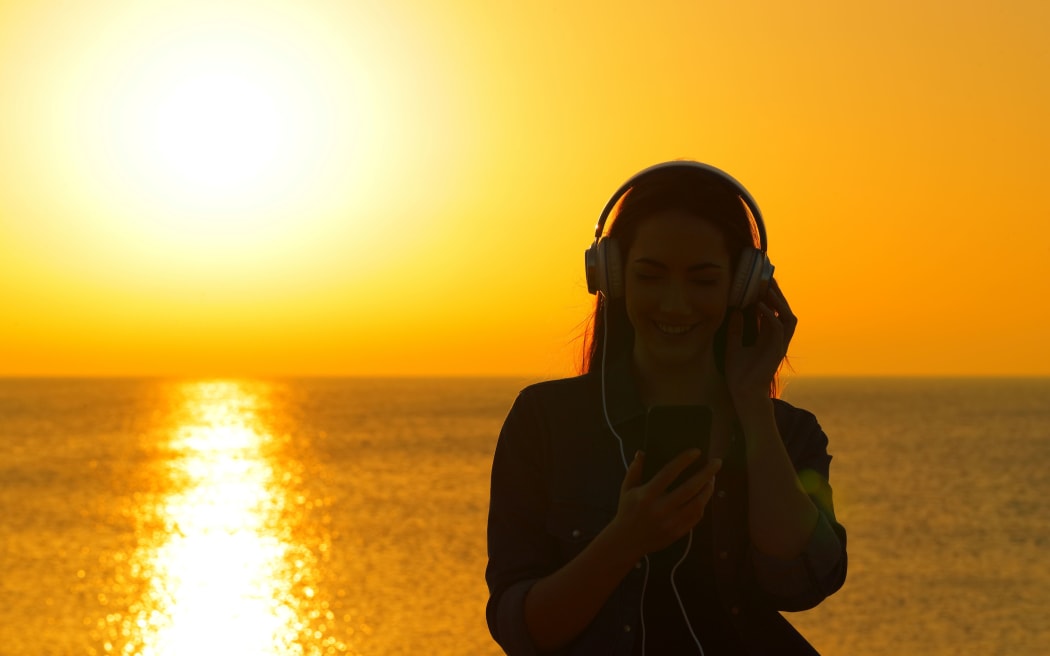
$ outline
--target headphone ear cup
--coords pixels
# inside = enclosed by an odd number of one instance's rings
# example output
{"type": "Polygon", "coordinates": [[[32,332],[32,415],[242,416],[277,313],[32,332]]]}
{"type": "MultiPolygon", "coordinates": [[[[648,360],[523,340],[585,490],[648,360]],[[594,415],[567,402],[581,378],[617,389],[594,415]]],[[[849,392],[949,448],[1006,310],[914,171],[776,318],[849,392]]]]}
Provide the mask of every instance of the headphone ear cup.
{"type": "Polygon", "coordinates": [[[747,307],[761,300],[772,276],[773,266],[764,252],[758,249],[749,247],[742,251],[739,259],[737,269],[730,292],[729,301],[729,306],[740,308],[747,307]]]}
{"type": "Polygon", "coordinates": [[[604,237],[599,242],[597,246],[597,260],[598,288],[607,299],[621,298],[624,294],[623,271],[619,246],[615,239],[604,237]]]}
{"type": "Polygon", "coordinates": [[[585,276],[589,294],[596,294],[600,289],[600,285],[598,273],[598,243],[596,240],[585,252],[585,276]]]}

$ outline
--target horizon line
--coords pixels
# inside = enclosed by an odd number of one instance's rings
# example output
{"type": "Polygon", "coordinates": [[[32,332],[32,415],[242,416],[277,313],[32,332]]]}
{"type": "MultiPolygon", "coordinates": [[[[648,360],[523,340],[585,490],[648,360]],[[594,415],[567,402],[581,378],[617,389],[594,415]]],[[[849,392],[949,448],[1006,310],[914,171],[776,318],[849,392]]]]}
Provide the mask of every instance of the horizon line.
{"type": "MultiPolygon", "coordinates": [[[[16,373],[0,373],[0,380],[52,379],[57,380],[86,379],[175,379],[222,380],[253,379],[520,379],[551,380],[574,377],[579,374],[521,373],[228,373],[203,372],[199,373],[16,373]]],[[[1050,378],[1050,373],[834,373],[790,374],[781,376],[782,382],[798,379],[832,378],[901,379],[923,378],[928,379],[996,378],[1007,379],[1032,378],[1050,378]]]]}

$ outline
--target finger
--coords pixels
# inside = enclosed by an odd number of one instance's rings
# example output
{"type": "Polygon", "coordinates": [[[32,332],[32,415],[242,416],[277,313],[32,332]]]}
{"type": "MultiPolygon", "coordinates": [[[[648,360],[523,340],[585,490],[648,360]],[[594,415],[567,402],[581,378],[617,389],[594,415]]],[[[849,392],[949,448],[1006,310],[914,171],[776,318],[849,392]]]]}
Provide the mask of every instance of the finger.
{"type": "Polygon", "coordinates": [[[785,326],[776,313],[770,306],[760,301],[756,306],[761,316],[761,327],[760,336],[764,336],[781,338],[785,331],[785,326]]]}
{"type": "Polygon", "coordinates": [[[777,320],[783,327],[785,338],[785,344],[790,341],[797,326],[798,321],[796,316],[792,312],[786,301],[782,297],[777,300],[774,296],[771,300],[770,306],[773,310],[777,320]]]}
{"type": "Polygon", "coordinates": [[[791,309],[786,297],[775,280],[774,278],[768,292],[768,296],[770,297],[771,305],[776,311],[778,317],[786,327],[789,335],[793,333],[797,322],[797,318],[791,309]]]}
{"type": "Polygon", "coordinates": [[[644,467],[644,460],[645,454],[641,451],[636,451],[635,455],[628,468],[621,485],[621,495],[638,486],[642,483],[642,479],[644,467]]]}
{"type": "Polygon", "coordinates": [[[774,276],[770,282],[769,289],[774,292],[776,296],[783,300],[786,305],[786,295],[785,295],[776,278],[774,276]]]}
{"type": "Polygon", "coordinates": [[[685,507],[693,514],[700,514],[696,517],[697,521],[702,515],[702,511],[714,494],[716,478],[712,478],[697,494],[690,498],[685,507]]]}
{"type": "Polygon", "coordinates": [[[785,356],[795,329],[796,322],[793,317],[777,316],[773,310],[764,304],[759,303],[760,321],[761,328],[759,338],[761,346],[765,348],[772,348],[780,352],[781,357],[785,356]]]}
{"type": "Polygon", "coordinates": [[[693,448],[686,450],[679,454],[661,469],[652,479],[648,484],[652,492],[659,496],[663,494],[666,490],[678,477],[684,471],[701,456],[701,450],[693,448]]]}
{"type": "Polygon", "coordinates": [[[791,314],[791,308],[782,290],[774,278],[767,290],[767,296],[771,301],[771,305],[777,310],[779,314],[791,314]]]}
{"type": "Polygon", "coordinates": [[[698,493],[689,499],[686,504],[678,508],[675,518],[675,527],[674,532],[680,537],[696,526],[702,519],[715,490],[715,479],[711,478],[698,493]]]}
{"type": "Polygon", "coordinates": [[[773,291],[783,298],[784,297],[783,290],[780,288],[778,280],[774,277],[772,277],[769,285],[769,289],[773,291]]]}
{"type": "Polygon", "coordinates": [[[668,501],[672,507],[677,507],[688,503],[696,496],[703,494],[707,487],[713,487],[715,476],[722,464],[721,459],[712,459],[702,468],[683,482],[679,487],[669,494],[668,501]]]}
{"type": "Polygon", "coordinates": [[[702,491],[697,496],[692,499],[686,507],[688,511],[688,515],[687,519],[690,529],[700,522],[704,515],[708,504],[713,496],[715,487],[713,479],[710,484],[704,487],[702,491]]]}
{"type": "Polygon", "coordinates": [[[797,327],[798,321],[795,315],[789,313],[786,317],[782,316],[785,335],[785,344],[790,342],[797,327]]]}

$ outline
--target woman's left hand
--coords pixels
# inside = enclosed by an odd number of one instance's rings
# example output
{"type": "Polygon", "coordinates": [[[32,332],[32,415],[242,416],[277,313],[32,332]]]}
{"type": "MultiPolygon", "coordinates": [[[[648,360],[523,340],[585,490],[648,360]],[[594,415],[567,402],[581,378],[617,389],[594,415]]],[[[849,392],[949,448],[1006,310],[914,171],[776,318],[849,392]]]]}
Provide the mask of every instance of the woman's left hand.
{"type": "Polygon", "coordinates": [[[743,346],[743,314],[739,309],[735,310],[730,318],[726,351],[725,379],[728,389],[735,402],[756,401],[760,399],[768,399],[771,382],[787,352],[788,346],[797,325],[797,320],[777,282],[773,279],[763,299],[756,306],[758,322],[758,335],[754,345],[743,346]]]}

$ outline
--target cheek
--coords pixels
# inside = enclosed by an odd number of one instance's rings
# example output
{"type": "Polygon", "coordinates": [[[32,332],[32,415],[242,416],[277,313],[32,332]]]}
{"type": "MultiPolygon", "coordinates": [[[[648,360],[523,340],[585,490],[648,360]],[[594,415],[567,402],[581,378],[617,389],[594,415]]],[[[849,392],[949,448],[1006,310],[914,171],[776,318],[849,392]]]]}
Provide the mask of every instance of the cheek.
{"type": "Polygon", "coordinates": [[[694,289],[690,295],[690,304],[694,307],[706,313],[717,312],[724,312],[728,306],[729,294],[729,285],[721,283],[714,286],[699,287],[694,289]]]}
{"type": "Polygon", "coordinates": [[[626,314],[632,326],[636,326],[637,322],[642,314],[645,310],[646,303],[644,301],[643,297],[636,293],[632,293],[629,287],[626,289],[625,306],[626,314]]]}
{"type": "Polygon", "coordinates": [[[626,281],[625,286],[625,309],[628,320],[631,326],[634,330],[638,330],[639,326],[639,322],[645,322],[644,316],[652,313],[658,304],[658,299],[654,299],[652,293],[647,293],[645,289],[626,281]]]}

